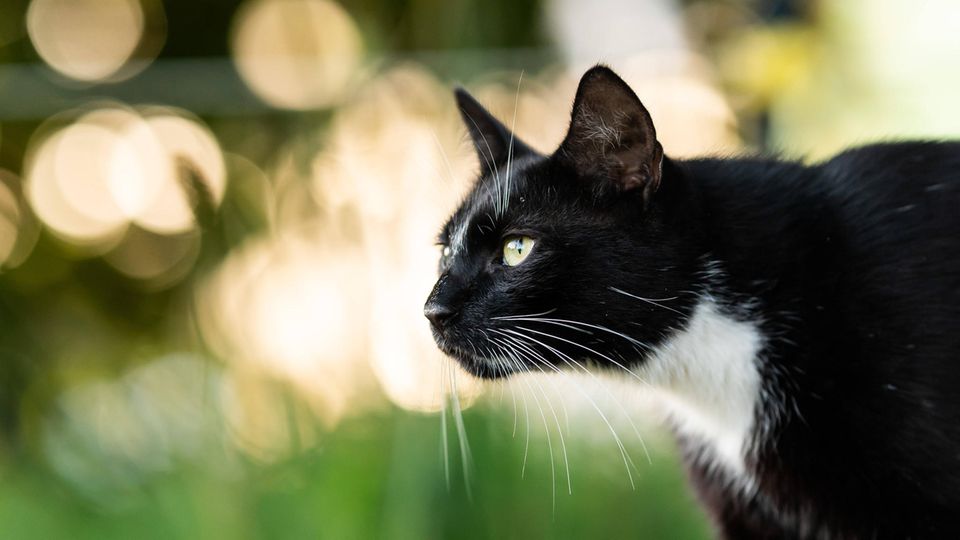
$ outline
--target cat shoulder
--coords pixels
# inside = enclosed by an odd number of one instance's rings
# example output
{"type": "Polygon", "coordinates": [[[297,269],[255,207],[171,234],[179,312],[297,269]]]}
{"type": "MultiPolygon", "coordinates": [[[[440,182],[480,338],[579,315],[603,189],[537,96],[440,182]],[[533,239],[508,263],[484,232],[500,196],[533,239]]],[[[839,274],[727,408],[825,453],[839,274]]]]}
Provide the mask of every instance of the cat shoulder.
{"type": "Polygon", "coordinates": [[[853,190],[866,187],[894,195],[905,195],[935,192],[957,192],[960,188],[956,173],[960,165],[960,142],[930,141],[900,141],[877,143],[850,148],[819,164],[825,176],[834,181],[835,185],[853,190]]]}

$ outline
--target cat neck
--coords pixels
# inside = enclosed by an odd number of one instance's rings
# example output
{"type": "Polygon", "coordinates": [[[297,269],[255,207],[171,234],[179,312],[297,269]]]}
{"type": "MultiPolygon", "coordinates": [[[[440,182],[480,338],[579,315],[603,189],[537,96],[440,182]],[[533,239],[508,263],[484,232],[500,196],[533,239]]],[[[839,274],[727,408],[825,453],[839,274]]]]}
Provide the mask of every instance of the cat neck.
{"type": "Polygon", "coordinates": [[[775,373],[788,367],[771,365],[773,348],[796,347],[802,339],[791,330],[797,298],[815,299],[822,292],[809,289],[798,295],[798,284],[804,283],[807,269],[796,258],[811,251],[810,237],[823,237],[831,223],[821,201],[816,198],[812,170],[794,163],[760,159],[738,160],[702,160],[672,163],[670,171],[680,182],[671,197],[685,204],[677,214],[687,227],[688,242],[698,254],[692,279],[699,294],[686,320],[651,351],[642,364],[641,372],[654,388],[679,436],[696,450],[694,458],[712,468],[720,468],[742,487],[754,486],[749,465],[765,442],[791,421],[781,381],[775,373]],[[792,197],[782,198],[776,190],[788,190],[792,197]]]}
{"type": "Polygon", "coordinates": [[[702,296],[685,325],[653,350],[642,366],[640,373],[653,387],[661,403],[665,406],[673,424],[680,434],[703,445],[702,456],[738,476],[746,475],[745,462],[758,428],[757,411],[763,389],[759,362],[765,339],[756,322],[741,319],[725,311],[713,296],[702,296]]]}

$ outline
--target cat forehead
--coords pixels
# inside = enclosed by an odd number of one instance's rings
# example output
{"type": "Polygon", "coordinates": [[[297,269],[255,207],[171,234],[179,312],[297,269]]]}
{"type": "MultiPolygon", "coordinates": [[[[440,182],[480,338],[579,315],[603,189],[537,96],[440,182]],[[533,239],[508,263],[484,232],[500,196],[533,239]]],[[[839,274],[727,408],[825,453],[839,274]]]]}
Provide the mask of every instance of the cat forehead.
{"type": "Polygon", "coordinates": [[[508,164],[481,177],[475,184],[465,206],[469,213],[475,214],[491,212],[499,216],[505,215],[517,201],[530,194],[531,190],[543,182],[543,169],[548,161],[543,157],[538,155],[521,157],[508,164]]]}
{"type": "Polygon", "coordinates": [[[479,178],[461,205],[448,222],[445,233],[452,248],[455,239],[463,239],[466,235],[468,227],[475,222],[480,230],[488,227],[494,229],[500,226],[504,218],[512,211],[516,210],[515,205],[525,199],[530,190],[532,173],[537,160],[529,158],[525,158],[479,178]]]}
{"type": "Polygon", "coordinates": [[[485,195],[475,196],[475,191],[461,206],[448,223],[445,231],[446,243],[455,255],[464,253],[471,227],[475,228],[478,233],[487,232],[492,232],[500,228],[504,215],[498,211],[499,206],[496,199],[485,195]]]}

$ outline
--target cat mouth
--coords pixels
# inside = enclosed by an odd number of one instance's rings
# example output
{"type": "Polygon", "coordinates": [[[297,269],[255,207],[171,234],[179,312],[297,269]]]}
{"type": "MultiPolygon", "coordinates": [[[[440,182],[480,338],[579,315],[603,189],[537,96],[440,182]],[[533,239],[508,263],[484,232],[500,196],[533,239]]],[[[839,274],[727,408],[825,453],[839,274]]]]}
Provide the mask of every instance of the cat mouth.
{"type": "Polygon", "coordinates": [[[474,348],[464,348],[450,342],[444,338],[435,336],[435,341],[442,352],[459,363],[467,372],[479,378],[491,380],[505,378],[523,370],[514,363],[508,364],[501,360],[482,355],[474,348]]]}

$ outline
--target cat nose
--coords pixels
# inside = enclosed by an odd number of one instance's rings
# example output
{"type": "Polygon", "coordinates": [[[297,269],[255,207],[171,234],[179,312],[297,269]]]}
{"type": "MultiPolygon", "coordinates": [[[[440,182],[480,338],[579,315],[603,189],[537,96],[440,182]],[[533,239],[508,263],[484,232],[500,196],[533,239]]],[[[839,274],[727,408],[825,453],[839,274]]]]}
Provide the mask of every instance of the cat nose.
{"type": "Polygon", "coordinates": [[[424,307],[424,315],[431,323],[438,330],[443,328],[456,313],[456,311],[450,305],[433,301],[428,301],[424,307]]]}
{"type": "Polygon", "coordinates": [[[441,275],[430,294],[424,306],[424,316],[428,319],[435,330],[444,330],[463,307],[464,283],[462,278],[449,272],[441,275]]]}

